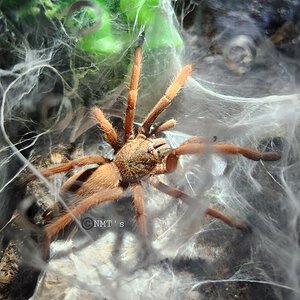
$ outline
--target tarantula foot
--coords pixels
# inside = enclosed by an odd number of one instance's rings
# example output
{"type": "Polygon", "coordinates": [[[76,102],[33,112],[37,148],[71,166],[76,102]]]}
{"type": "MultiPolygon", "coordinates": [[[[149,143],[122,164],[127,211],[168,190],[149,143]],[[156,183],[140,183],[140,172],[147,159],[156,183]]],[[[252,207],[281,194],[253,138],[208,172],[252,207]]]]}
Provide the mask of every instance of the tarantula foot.
{"type": "Polygon", "coordinates": [[[265,157],[264,161],[265,160],[272,161],[280,160],[282,156],[282,152],[283,152],[286,145],[286,142],[284,138],[278,137],[274,137],[270,140],[268,139],[264,139],[260,141],[260,144],[265,145],[266,149],[264,153],[265,157]]]}
{"type": "Polygon", "coordinates": [[[250,227],[251,226],[245,223],[236,223],[234,227],[242,231],[247,233],[251,233],[252,232],[252,228],[250,227]]]}
{"type": "Polygon", "coordinates": [[[265,152],[262,154],[262,158],[261,159],[265,161],[276,161],[281,159],[281,153],[275,152],[265,152]]]}
{"type": "Polygon", "coordinates": [[[244,231],[251,231],[250,226],[244,223],[238,223],[231,217],[224,214],[217,209],[213,208],[209,208],[206,210],[206,214],[212,217],[220,220],[230,226],[244,231]]]}

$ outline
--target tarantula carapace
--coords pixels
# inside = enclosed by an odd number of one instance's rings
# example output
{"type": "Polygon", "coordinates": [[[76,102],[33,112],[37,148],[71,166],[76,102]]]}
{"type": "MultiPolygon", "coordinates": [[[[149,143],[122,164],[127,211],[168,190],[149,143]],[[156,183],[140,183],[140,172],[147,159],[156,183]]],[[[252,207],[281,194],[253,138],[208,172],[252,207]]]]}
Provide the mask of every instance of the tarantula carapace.
{"type": "MultiPolygon", "coordinates": [[[[144,206],[144,189],[142,182],[147,182],[162,192],[185,202],[194,202],[195,199],[175,188],[160,182],[155,175],[169,173],[175,171],[179,157],[183,155],[198,154],[209,152],[227,154],[239,154],[253,160],[267,160],[272,161],[280,159],[280,154],[272,152],[260,152],[230,144],[224,144],[208,143],[208,140],[198,137],[192,137],[173,150],[164,138],[157,138],[157,134],[174,127],[176,122],[172,119],[155,126],[153,124],[157,117],[167,108],[183,86],[192,69],[191,65],[184,66],[169,87],[164,95],[147,115],[135,134],[133,127],[142,57],[141,43],[135,49],[131,80],[128,95],[128,100],[124,125],[125,136],[122,142],[113,126],[98,107],[93,107],[91,113],[104,133],[107,142],[111,145],[115,152],[115,157],[111,160],[98,155],[91,155],[78,158],[62,164],[40,170],[41,174],[46,177],[59,173],[69,171],[73,168],[90,165],[99,165],[85,170],[80,170],[63,184],[61,191],[62,199],[66,194],[73,195],[77,202],[67,211],[63,211],[45,227],[44,249],[46,253],[53,237],[80,215],[95,206],[108,201],[113,201],[121,197],[125,190],[129,188],[132,194],[139,234],[147,241],[147,230],[144,206]]],[[[237,223],[230,217],[213,208],[207,208],[206,214],[219,219],[231,226],[242,229],[247,226],[237,223]]],[[[33,174],[30,180],[36,179],[33,174]]]]}

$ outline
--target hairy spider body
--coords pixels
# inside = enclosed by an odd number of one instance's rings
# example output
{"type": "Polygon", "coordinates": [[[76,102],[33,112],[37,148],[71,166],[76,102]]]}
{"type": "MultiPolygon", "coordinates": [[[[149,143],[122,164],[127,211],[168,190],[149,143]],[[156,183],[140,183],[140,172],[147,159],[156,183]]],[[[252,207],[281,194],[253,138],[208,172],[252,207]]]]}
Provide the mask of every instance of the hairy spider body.
{"type": "Polygon", "coordinates": [[[167,143],[165,139],[160,138],[156,139],[148,138],[142,134],[138,134],[136,138],[132,140],[129,140],[117,154],[113,162],[121,172],[121,178],[122,182],[127,183],[137,183],[145,176],[151,173],[152,170],[159,164],[163,163],[163,159],[167,156],[165,155],[170,152],[170,148],[167,143]]]}
{"type": "MultiPolygon", "coordinates": [[[[67,196],[75,199],[69,211],[63,211],[47,225],[45,229],[44,252],[48,253],[49,244],[55,235],[80,215],[93,207],[102,203],[119,199],[128,187],[131,191],[135,210],[138,232],[147,243],[147,230],[144,206],[144,188],[141,181],[147,182],[163,193],[182,200],[187,203],[191,203],[197,200],[177,189],[160,182],[154,175],[169,173],[175,171],[180,155],[208,153],[207,152],[226,154],[239,154],[253,160],[276,160],[280,159],[280,154],[272,152],[261,152],[229,144],[216,144],[205,138],[192,137],[173,150],[165,139],[155,137],[159,132],[173,128],[177,122],[172,119],[158,125],[151,130],[151,127],[156,119],[169,105],[181,89],[192,70],[191,64],[184,66],[167,90],[165,94],[157,103],[145,118],[138,130],[136,137],[133,128],[133,123],[137,97],[138,83],[140,74],[142,55],[141,46],[136,46],[128,96],[128,101],[124,125],[125,139],[122,143],[116,131],[98,107],[92,108],[91,112],[104,133],[105,138],[115,151],[115,158],[111,161],[99,155],[92,155],[81,157],[63,164],[39,170],[45,178],[57,173],[66,172],[77,167],[95,164],[99,165],[86,170],[81,170],[67,180],[63,185],[61,191],[62,197],[67,196]]],[[[244,224],[237,223],[230,217],[213,208],[207,208],[206,214],[219,219],[231,226],[241,229],[247,228],[244,224]]],[[[36,179],[33,174],[28,180],[36,179]]]]}
{"type": "Polygon", "coordinates": [[[74,175],[69,178],[62,186],[62,192],[68,193],[69,192],[74,193],[81,198],[97,193],[99,190],[103,190],[111,188],[118,186],[119,180],[121,176],[118,169],[114,163],[106,163],[106,164],[93,168],[85,170],[80,171],[74,175]]]}

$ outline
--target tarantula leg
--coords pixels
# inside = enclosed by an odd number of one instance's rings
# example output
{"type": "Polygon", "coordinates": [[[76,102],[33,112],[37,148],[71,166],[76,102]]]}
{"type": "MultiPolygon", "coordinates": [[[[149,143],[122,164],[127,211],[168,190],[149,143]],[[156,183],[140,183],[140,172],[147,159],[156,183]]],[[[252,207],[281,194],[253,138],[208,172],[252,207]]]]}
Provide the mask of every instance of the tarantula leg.
{"type": "Polygon", "coordinates": [[[183,145],[194,143],[192,144],[201,144],[205,143],[207,144],[214,143],[216,141],[217,137],[215,136],[212,138],[205,137],[201,136],[191,136],[191,137],[187,139],[187,140],[180,144],[180,146],[184,146],[183,145]]]}
{"type": "Polygon", "coordinates": [[[123,188],[117,187],[112,189],[98,192],[93,195],[82,200],[73,208],[68,212],[65,213],[58,217],[53,222],[46,226],[44,234],[44,240],[43,245],[44,255],[48,257],[49,246],[53,237],[74,220],[74,218],[78,218],[79,216],[93,207],[107,201],[112,201],[117,199],[121,196],[123,192],[123,188]]]}
{"type": "MultiPolygon", "coordinates": [[[[179,156],[173,155],[172,156],[172,152],[171,152],[165,163],[164,163],[157,165],[151,173],[153,175],[157,175],[161,174],[170,173],[174,171],[177,167],[179,156]]],[[[181,144],[179,145],[181,146],[186,144],[195,143],[211,143],[216,141],[216,137],[214,135],[213,140],[211,140],[206,137],[192,136],[181,144]]],[[[156,134],[157,133],[156,129],[158,128],[159,130],[160,126],[164,126],[165,123],[161,124],[163,125],[158,125],[151,133],[151,135],[154,130],[156,134]]]]}
{"type": "Polygon", "coordinates": [[[169,120],[168,120],[159,124],[151,131],[149,135],[155,135],[159,133],[170,129],[174,127],[175,127],[176,123],[176,121],[175,119],[171,119],[169,120]]]}
{"type": "Polygon", "coordinates": [[[100,109],[97,107],[93,107],[91,110],[91,112],[96,119],[98,123],[103,131],[106,139],[107,141],[112,147],[115,151],[116,152],[121,148],[119,140],[118,135],[115,129],[105,116],[101,109],[100,109]]]}
{"type": "Polygon", "coordinates": [[[260,160],[269,161],[275,161],[280,159],[281,157],[280,153],[272,152],[261,152],[250,149],[245,147],[241,147],[231,144],[209,144],[185,143],[180,146],[172,151],[167,158],[166,163],[166,168],[168,172],[172,172],[176,169],[178,161],[180,155],[187,155],[203,153],[212,152],[210,153],[229,154],[238,154],[242,155],[247,158],[256,161],[260,160]]]}
{"type": "Polygon", "coordinates": [[[147,241],[147,235],[148,235],[147,231],[147,227],[145,211],[144,206],[144,200],[145,196],[144,187],[140,184],[136,184],[138,185],[132,185],[131,188],[135,210],[135,214],[137,222],[137,225],[139,233],[143,238],[146,243],[147,241]]]}
{"type": "MultiPolygon", "coordinates": [[[[194,203],[195,203],[196,199],[188,195],[176,188],[172,187],[169,186],[156,179],[152,178],[151,177],[148,181],[150,184],[160,191],[170,196],[175,198],[180,199],[184,202],[190,205],[194,203]]],[[[218,210],[213,208],[207,208],[205,212],[208,215],[221,220],[222,221],[232,227],[243,230],[248,229],[248,227],[244,224],[238,223],[234,221],[234,219],[224,214],[218,210]]]]}
{"type": "Polygon", "coordinates": [[[97,168],[98,167],[94,168],[90,168],[85,170],[81,170],[69,178],[65,181],[61,188],[60,194],[63,195],[63,193],[67,192],[68,193],[70,192],[75,193],[77,189],[79,189],[84,183],[93,173],[97,168]]]}
{"type": "Polygon", "coordinates": [[[180,72],[170,85],[165,94],[157,103],[154,107],[149,113],[144,120],[142,124],[139,128],[139,133],[142,133],[147,135],[149,134],[149,130],[151,126],[155,120],[169,105],[178,93],[184,84],[187,78],[190,74],[192,71],[192,67],[191,65],[187,65],[182,68],[180,72]]]}
{"type": "Polygon", "coordinates": [[[130,84],[128,94],[128,99],[126,113],[124,126],[125,128],[125,143],[129,138],[134,137],[133,126],[135,110],[136,110],[136,104],[138,92],[138,86],[140,75],[141,67],[142,55],[142,51],[141,42],[135,49],[133,66],[132,67],[132,71],[130,84]]]}
{"type": "Polygon", "coordinates": [[[217,144],[213,145],[203,144],[194,144],[186,144],[176,148],[173,152],[174,155],[180,155],[193,154],[209,152],[210,151],[214,153],[227,154],[240,154],[249,159],[257,161],[259,160],[272,161],[278,160],[282,157],[279,153],[273,152],[261,152],[244,147],[240,147],[232,144],[217,144]]]}
{"type": "MultiPolygon", "coordinates": [[[[109,161],[105,158],[101,156],[97,155],[89,155],[76,159],[72,160],[66,163],[64,163],[51,167],[47,168],[43,168],[39,170],[40,174],[45,177],[48,177],[52,175],[60,173],[69,171],[74,168],[83,166],[91,164],[96,164],[101,165],[109,161]]],[[[23,183],[28,183],[33,180],[34,180],[38,177],[37,176],[33,174],[28,175],[23,181],[23,183]]]]}

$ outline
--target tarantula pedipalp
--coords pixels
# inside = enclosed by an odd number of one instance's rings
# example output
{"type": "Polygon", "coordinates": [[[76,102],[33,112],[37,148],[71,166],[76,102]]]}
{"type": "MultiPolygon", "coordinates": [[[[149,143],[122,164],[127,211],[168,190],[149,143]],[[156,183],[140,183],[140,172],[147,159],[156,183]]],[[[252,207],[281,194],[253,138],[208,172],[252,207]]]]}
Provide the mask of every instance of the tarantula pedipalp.
{"type": "MultiPolygon", "coordinates": [[[[131,79],[128,95],[128,101],[124,125],[125,139],[122,143],[115,129],[97,106],[91,109],[92,114],[103,131],[107,141],[115,151],[114,159],[110,160],[99,155],[89,155],[55,166],[39,170],[44,177],[67,171],[77,167],[95,164],[99,165],[86,170],[81,170],[67,180],[63,185],[61,191],[62,198],[67,193],[76,196],[77,201],[68,212],[63,212],[45,227],[44,251],[47,253],[51,239],[76,218],[93,207],[102,203],[120,198],[126,189],[130,188],[135,208],[136,218],[139,234],[147,241],[147,231],[144,207],[144,188],[141,181],[147,182],[162,192],[185,202],[194,202],[195,199],[175,188],[168,186],[157,179],[155,175],[173,172],[177,167],[179,156],[189,154],[197,154],[209,152],[228,154],[240,154],[252,160],[276,160],[280,159],[280,154],[273,152],[260,152],[230,144],[220,144],[208,143],[206,139],[198,137],[191,137],[175,149],[171,149],[165,139],[156,137],[159,132],[173,128],[176,123],[173,119],[166,121],[151,129],[151,127],[156,119],[169,105],[183,86],[192,69],[191,65],[184,66],[168,88],[166,92],[149,113],[139,127],[136,136],[133,129],[133,124],[138,91],[138,83],[140,75],[142,56],[142,47],[138,45],[135,50],[131,79]]],[[[207,208],[206,214],[219,219],[231,226],[242,229],[247,227],[243,224],[238,224],[230,217],[213,208],[207,208]]],[[[36,179],[33,174],[29,180],[36,179]]]]}

